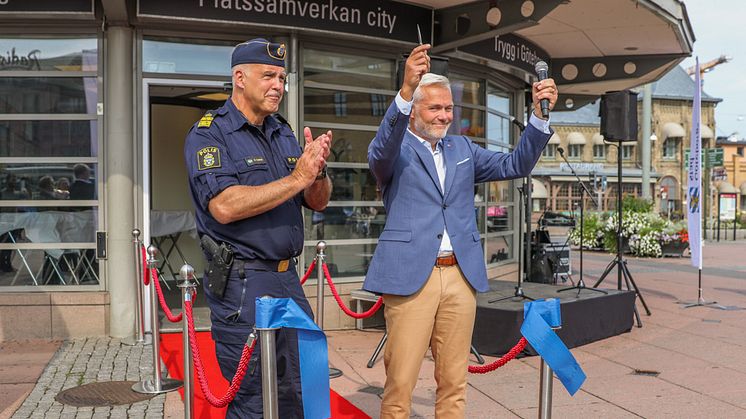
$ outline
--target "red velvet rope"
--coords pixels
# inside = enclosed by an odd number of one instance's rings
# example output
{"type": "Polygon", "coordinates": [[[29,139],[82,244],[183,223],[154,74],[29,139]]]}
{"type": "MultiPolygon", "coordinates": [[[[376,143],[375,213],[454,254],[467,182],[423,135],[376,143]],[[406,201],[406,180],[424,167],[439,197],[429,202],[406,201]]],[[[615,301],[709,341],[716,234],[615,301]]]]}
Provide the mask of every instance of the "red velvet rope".
{"type": "Polygon", "coordinates": [[[149,285],[150,279],[148,266],[147,261],[147,256],[145,247],[142,243],[140,247],[141,251],[141,261],[143,270],[143,282],[145,286],[149,285]]]}
{"type": "Polygon", "coordinates": [[[219,408],[227,406],[235,397],[246,374],[249,361],[252,355],[256,342],[255,340],[251,345],[246,344],[243,349],[236,372],[225,395],[219,398],[211,393],[207,377],[205,373],[196,339],[196,335],[192,311],[192,305],[191,301],[185,301],[184,303],[188,326],[188,337],[193,357],[194,368],[196,371],[200,387],[207,401],[213,406],[219,408]]]}
{"type": "Polygon", "coordinates": [[[366,318],[371,316],[380,308],[383,303],[383,298],[379,297],[375,303],[369,310],[362,313],[357,313],[347,308],[339,295],[333,282],[326,263],[323,263],[322,265],[325,276],[333,295],[339,306],[345,314],[356,319],[361,319],[366,318]]]}
{"type": "Polygon", "coordinates": [[[153,284],[155,285],[160,304],[167,318],[170,322],[175,323],[181,321],[183,316],[181,315],[184,313],[179,313],[177,316],[173,315],[170,309],[167,305],[160,286],[157,270],[156,268],[150,268],[151,273],[151,277],[153,280],[153,284]]]}
{"type": "Polygon", "coordinates": [[[306,272],[302,278],[301,277],[300,284],[302,285],[307,281],[315,267],[316,267],[316,259],[314,259],[306,272]]]}
{"type": "Polygon", "coordinates": [[[468,373],[483,374],[491,372],[504,365],[508,362],[513,359],[524,349],[527,344],[527,340],[523,337],[521,337],[517,344],[506,354],[502,357],[496,360],[489,364],[477,366],[475,365],[468,365],[468,373]]]}

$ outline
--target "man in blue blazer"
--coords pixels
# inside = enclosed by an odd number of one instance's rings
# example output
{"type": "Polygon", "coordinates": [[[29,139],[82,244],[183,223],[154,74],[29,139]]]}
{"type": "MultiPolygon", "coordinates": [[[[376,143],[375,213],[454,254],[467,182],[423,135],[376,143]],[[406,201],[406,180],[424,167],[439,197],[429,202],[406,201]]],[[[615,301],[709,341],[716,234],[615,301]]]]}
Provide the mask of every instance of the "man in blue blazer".
{"type": "Polygon", "coordinates": [[[467,365],[476,307],[476,292],[488,291],[485,262],[474,213],[474,184],[528,176],[552,133],[547,120],[541,120],[540,99],[549,99],[551,109],[558,98],[554,80],[548,79],[532,84],[534,110],[518,145],[511,154],[489,151],[471,142],[466,136],[446,135],[453,118],[453,103],[448,78],[429,73],[428,45],[420,45],[413,50],[406,62],[403,84],[395,100],[390,106],[368,151],[369,165],[382,192],[387,218],[364,283],[365,290],[383,294],[388,335],[384,358],[387,377],[382,401],[381,418],[409,418],[412,394],[423,358],[430,346],[435,363],[436,395],[435,416],[440,419],[464,417],[467,365]]]}

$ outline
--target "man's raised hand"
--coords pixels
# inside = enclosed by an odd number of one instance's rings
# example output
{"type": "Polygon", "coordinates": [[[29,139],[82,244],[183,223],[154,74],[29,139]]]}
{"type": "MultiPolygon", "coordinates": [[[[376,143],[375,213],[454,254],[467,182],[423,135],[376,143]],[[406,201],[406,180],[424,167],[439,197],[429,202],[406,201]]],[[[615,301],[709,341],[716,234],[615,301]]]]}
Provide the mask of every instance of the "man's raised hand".
{"type": "Polygon", "coordinates": [[[414,48],[407,59],[405,64],[403,81],[400,93],[403,99],[411,102],[414,91],[418,85],[423,75],[430,71],[430,58],[426,52],[431,48],[431,44],[423,44],[414,48]]]}

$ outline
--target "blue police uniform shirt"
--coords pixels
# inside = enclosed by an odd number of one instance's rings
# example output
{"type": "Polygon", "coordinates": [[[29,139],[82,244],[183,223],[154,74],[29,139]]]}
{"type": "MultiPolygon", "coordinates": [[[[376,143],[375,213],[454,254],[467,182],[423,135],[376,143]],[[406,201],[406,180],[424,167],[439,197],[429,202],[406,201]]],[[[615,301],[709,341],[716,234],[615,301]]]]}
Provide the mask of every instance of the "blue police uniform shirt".
{"type": "Polygon", "coordinates": [[[215,220],[208,210],[209,201],[225,189],[234,185],[260,186],[289,175],[294,169],[302,151],[292,130],[286,123],[273,116],[266,117],[262,127],[251,125],[229,98],[223,106],[214,111],[207,112],[192,128],[186,138],[184,153],[192,198],[195,208],[197,229],[200,235],[206,234],[219,242],[225,242],[231,245],[237,257],[248,259],[281,260],[297,256],[301,253],[303,242],[302,215],[301,205],[305,205],[302,193],[274,208],[259,215],[222,225],[215,220]]]}

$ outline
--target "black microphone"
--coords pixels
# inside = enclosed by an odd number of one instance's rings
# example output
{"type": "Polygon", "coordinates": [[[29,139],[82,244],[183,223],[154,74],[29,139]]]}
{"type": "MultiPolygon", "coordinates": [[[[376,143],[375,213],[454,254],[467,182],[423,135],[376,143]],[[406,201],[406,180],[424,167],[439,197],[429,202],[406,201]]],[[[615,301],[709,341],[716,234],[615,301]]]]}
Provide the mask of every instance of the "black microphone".
{"type": "Polygon", "coordinates": [[[562,157],[564,157],[564,150],[563,148],[558,146],[557,150],[562,157]]]}
{"type": "MultiPolygon", "coordinates": [[[[548,78],[548,66],[546,62],[542,61],[538,61],[535,65],[535,70],[537,74],[539,82],[548,78]]],[[[549,117],[549,99],[541,99],[540,104],[542,116],[545,119],[549,117]]]]}

